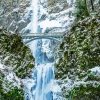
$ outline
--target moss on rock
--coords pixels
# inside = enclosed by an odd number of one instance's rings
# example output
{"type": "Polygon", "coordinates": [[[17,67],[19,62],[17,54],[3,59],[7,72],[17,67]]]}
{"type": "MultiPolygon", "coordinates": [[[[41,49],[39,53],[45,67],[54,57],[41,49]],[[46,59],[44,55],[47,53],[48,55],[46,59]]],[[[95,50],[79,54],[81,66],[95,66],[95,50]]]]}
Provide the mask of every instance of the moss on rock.
{"type": "Polygon", "coordinates": [[[0,59],[1,59],[3,64],[7,66],[11,67],[11,69],[15,72],[18,77],[23,78],[29,74],[29,73],[34,66],[34,59],[30,51],[23,43],[21,39],[21,37],[16,34],[8,35],[8,33],[2,31],[1,33],[0,31],[0,59]]]}
{"type": "MultiPolygon", "coordinates": [[[[99,24],[100,19],[100,15],[96,15],[95,17],[87,17],[87,18],[83,20],[78,22],[71,30],[70,34],[64,38],[64,39],[60,46],[60,49],[58,53],[62,53],[61,54],[59,57],[59,61],[57,65],[56,66],[58,71],[57,72],[56,77],[61,78],[66,74],[67,75],[70,70],[71,72],[71,69],[83,71],[87,71],[90,68],[94,68],[92,67],[100,65],[100,22],[99,24]]],[[[79,73],[81,73],[80,71],[79,73]]]]}
{"type": "Polygon", "coordinates": [[[76,88],[72,89],[71,94],[71,99],[74,100],[99,100],[100,98],[100,85],[96,87],[94,87],[91,85],[84,86],[82,85],[78,87],[74,87],[76,88]]]}
{"type": "Polygon", "coordinates": [[[93,73],[89,71],[91,70],[90,69],[96,68],[97,65],[99,69],[100,67],[100,16],[99,14],[95,14],[97,15],[89,16],[82,20],[80,20],[73,26],[71,30],[68,35],[64,37],[64,39],[61,44],[58,51],[58,57],[59,59],[57,63],[56,64],[56,77],[57,79],[61,79],[62,81],[61,85],[62,85],[63,96],[67,99],[65,100],[99,100],[100,98],[100,74],[93,74],[98,72],[97,71],[93,73]],[[78,85],[82,83],[82,87],[81,85],[78,85]],[[93,83],[98,83],[98,85],[96,84],[93,83]]]}
{"type": "Polygon", "coordinates": [[[23,91],[22,89],[18,89],[17,87],[12,90],[6,93],[3,92],[2,88],[0,88],[0,100],[24,100],[24,96],[23,91]]]}
{"type": "MultiPolygon", "coordinates": [[[[34,60],[35,60],[32,55],[31,52],[28,47],[25,46],[22,41],[21,37],[16,34],[12,34],[7,32],[2,29],[1,31],[0,29],[0,63],[1,63],[7,67],[7,71],[11,71],[15,73],[17,77],[21,78],[25,78],[31,71],[34,66],[34,60]]],[[[0,74],[0,100],[24,100],[24,96],[23,89],[19,86],[20,87],[14,86],[10,88],[9,87],[11,86],[9,85],[14,83],[8,83],[4,81],[5,76],[1,73],[0,74]],[[8,86],[8,91],[7,91],[4,89],[8,86]],[[5,85],[8,84],[7,86],[5,85]]]]}

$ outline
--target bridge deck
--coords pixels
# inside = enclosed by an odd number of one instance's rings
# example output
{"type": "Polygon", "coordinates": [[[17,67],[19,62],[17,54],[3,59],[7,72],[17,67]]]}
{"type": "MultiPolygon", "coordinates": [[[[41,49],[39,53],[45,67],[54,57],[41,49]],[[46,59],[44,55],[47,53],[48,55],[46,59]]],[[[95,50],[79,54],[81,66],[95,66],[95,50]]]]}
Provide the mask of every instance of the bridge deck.
{"type": "Polygon", "coordinates": [[[57,35],[65,34],[65,32],[54,32],[52,33],[26,33],[22,35],[25,35],[29,34],[32,35],[54,35],[59,34],[57,35]]]}
{"type": "Polygon", "coordinates": [[[23,37],[21,38],[30,38],[28,37],[32,38],[33,36],[33,38],[38,37],[59,37],[57,38],[64,36],[64,33],[53,33],[49,34],[45,33],[29,33],[21,36],[23,37]]]}

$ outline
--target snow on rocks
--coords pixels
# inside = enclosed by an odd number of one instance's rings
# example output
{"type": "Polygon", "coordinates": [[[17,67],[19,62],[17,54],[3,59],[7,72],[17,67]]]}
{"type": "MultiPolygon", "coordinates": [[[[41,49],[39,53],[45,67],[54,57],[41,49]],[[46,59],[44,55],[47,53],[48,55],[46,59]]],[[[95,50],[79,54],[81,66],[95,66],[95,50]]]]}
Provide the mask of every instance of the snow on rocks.
{"type": "Polygon", "coordinates": [[[95,67],[91,69],[90,68],[91,73],[97,76],[100,76],[100,66],[97,66],[95,67]]]}
{"type": "Polygon", "coordinates": [[[15,73],[10,69],[6,66],[1,63],[0,64],[0,73],[4,75],[3,80],[2,79],[3,84],[2,85],[4,90],[6,90],[6,92],[7,92],[13,88],[17,86],[19,89],[21,86],[21,79],[17,77],[15,73]]]}

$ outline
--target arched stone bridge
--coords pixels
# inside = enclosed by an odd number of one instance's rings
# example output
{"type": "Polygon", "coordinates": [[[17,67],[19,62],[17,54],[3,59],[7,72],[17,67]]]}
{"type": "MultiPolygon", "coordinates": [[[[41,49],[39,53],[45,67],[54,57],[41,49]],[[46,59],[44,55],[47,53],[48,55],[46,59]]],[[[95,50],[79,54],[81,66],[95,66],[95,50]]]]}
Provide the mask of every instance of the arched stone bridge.
{"type": "Polygon", "coordinates": [[[24,39],[26,44],[34,40],[41,39],[49,39],[59,41],[61,41],[65,34],[66,33],[61,32],[63,33],[50,33],[52,34],[44,33],[30,33],[21,35],[22,39],[24,39]]]}

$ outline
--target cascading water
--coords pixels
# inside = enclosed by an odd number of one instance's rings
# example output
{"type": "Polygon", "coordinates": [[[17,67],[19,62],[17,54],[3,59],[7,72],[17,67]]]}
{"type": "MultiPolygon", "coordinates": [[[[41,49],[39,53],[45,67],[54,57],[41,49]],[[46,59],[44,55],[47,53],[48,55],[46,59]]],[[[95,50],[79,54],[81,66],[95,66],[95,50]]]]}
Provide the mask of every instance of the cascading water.
{"type": "MultiPolygon", "coordinates": [[[[66,100],[61,96],[56,93],[61,93],[61,89],[57,84],[54,78],[55,78],[54,71],[54,59],[52,51],[52,48],[54,44],[52,44],[52,40],[44,39],[37,39],[39,40],[35,40],[30,43],[29,44],[29,48],[31,49],[32,53],[35,58],[35,67],[32,72],[31,77],[24,80],[23,81],[25,93],[25,100],[66,100]]],[[[31,8],[33,13],[32,12],[31,24],[30,22],[24,30],[23,29],[24,33],[27,29],[31,30],[31,33],[40,33],[40,31],[38,27],[40,25],[45,31],[46,27],[52,27],[52,28],[56,27],[67,26],[68,29],[70,25],[70,24],[74,18],[71,13],[70,17],[69,15],[71,11],[74,11],[74,6],[70,5],[73,4],[74,4],[75,0],[71,0],[71,3],[70,0],[67,0],[68,6],[69,4],[69,9],[65,9],[67,10],[61,12],[60,15],[64,17],[65,18],[61,18],[62,20],[62,25],[58,16],[58,20],[55,20],[49,21],[49,18],[42,23],[38,23],[39,13],[39,0],[32,0],[31,4],[31,8]],[[66,24],[64,24],[66,18],[66,24]],[[63,15],[65,15],[64,13],[66,12],[66,16],[63,15]]],[[[46,0],[42,0],[46,2],[48,1],[46,0]]]]}
{"type": "MultiPolygon", "coordinates": [[[[39,39],[41,40],[36,40],[31,43],[30,46],[31,49],[34,57],[35,57],[35,71],[34,68],[32,74],[33,82],[32,80],[27,82],[26,81],[25,90],[25,100],[53,100],[54,96],[53,98],[52,86],[54,78],[54,66],[53,61],[54,61],[53,57],[49,56],[50,57],[46,56],[49,54],[47,53],[51,53],[50,47],[51,41],[47,39],[39,39]]],[[[31,6],[33,9],[33,13],[31,23],[31,33],[38,33],[38,0],[32,0],[32,4],[31,6]]]]}

